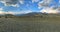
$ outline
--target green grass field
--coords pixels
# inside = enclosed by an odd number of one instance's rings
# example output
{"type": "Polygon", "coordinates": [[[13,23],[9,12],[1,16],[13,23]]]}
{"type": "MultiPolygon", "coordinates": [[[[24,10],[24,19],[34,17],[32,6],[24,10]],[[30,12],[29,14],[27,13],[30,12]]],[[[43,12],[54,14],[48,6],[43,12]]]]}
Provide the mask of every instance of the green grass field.
{"type": "Polygon", "coordinates": [[[6,18],[2,17],[1,19],[0,17],[0,32],[60,32],[60,17],[20,17],[10,18],[6,18]]]}

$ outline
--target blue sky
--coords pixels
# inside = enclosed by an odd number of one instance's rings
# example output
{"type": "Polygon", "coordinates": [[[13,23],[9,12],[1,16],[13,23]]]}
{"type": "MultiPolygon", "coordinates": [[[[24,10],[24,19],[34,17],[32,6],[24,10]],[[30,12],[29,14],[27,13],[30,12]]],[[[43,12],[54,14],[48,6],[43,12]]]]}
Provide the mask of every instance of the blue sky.
{"type": "Polygon", "coordinates": [[[23,13],[36,12],[41,12],[52,13],[55,12],[53,13],[58,13],[60,8],[60,0],[0,0],[0,10],[3,12],[9,13],[7,12],[12,13],[18,13],[22,14],[23,13]],[[49,11],[48,10],[49,8],[49,11]],[[52,12],[52,11],[53,11],[54,12],[52,12]],[[48,11],[48,12],[47,12],[47,11],[48,11]]]}

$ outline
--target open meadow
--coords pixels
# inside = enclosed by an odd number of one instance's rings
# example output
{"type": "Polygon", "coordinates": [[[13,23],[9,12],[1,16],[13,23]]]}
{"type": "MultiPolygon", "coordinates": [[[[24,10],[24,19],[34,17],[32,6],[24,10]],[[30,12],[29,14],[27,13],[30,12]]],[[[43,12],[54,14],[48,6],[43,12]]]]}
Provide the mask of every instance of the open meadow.
{"type": "Polygon", "coordinates": [[[6,18],[2,17],[1,19],[0,17],[0,32],[60,32],[60,17],[18,17],[10,18],[6,18]]]}

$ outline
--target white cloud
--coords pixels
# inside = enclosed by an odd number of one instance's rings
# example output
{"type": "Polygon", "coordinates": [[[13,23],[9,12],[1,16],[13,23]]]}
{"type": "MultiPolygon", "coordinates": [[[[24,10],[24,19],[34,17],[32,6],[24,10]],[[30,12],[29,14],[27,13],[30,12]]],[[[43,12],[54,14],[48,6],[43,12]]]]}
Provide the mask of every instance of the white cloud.
{"type": "Polygon", "coordinates": [[[44,1],[40,1],[38,4],[38,9],[43,8],[48,8],[52,0],[42,0],[44,1]]]}
{"type": "Polygon", "coordinates": [[[29,13],[33,11],[30,10],[26,10],[28,11],[24,11],[24,13],[29,13]]]}
{"type": "Polygon", "coordinates": [[[6,6],[8,6],[19,7],[18,3],[20,2],[20,4],[24,4],[24,1],[22,0],[0,0],[0,2],[4,4],[6,6]]]}
{"type": "MultiPolygon", "coordinates": [[[[38,3],[38,7],[39,9],[42,8],[52,7],[52,9],[58,9],[56,8],[60,7],[60,5],[56,4],[58,3],[53,1],[55,0],[43,0],[38,3]],[[55,4],[52,6],[50,6],[51,3],[55,4]]],[[[60,1],[59,0],[59,2],[60,2],[60,1]]]]}
{"type": "Polygon", "coordinates": [[[38,9],[43,8],[40,12],[45,13],[60,13],[60,6],[57,4],[55,4],[57,3],[52,1],[54,0],[44,0],[38,3],[38,9]],[[53,6],[49,6],[52,2],[54,5],[53,6]]]}
{"type": "Polygon", "coordinates": [[[24,4],[24,1],[22,0],[18,1],[21,3],[19,4],[24,4]]]}
{"type": "Polygon", "coordinates": [[[43,9],[39,12],[46,13],[51,13],[56,14],[60,11],[56,10],[55,10],[51,8],[45,8],[43,9]]]}
{"type": "Polygon", "coordinates": [[[41,1],[39,0],[32,0],[32,3],[41,1]]]}
{"type": "Polygon", "coordinates": [[[4,12],[2,7],[1,9],[0,7],[0,15],[3,14],[3,15],[6,14],[14,14],[12,15],[19,14],[26,14],[32,12],[31,10],[21,11],[20,12],[16,11],[12,11],[4,12]]]}
{"type": "Polygon", "coordinates": [[[12,5],[10,6],[16,7],[20,7],[19,4],[14,4],[16,5],[12,5]]]}
{"type": "Polygon", "coordinates": [[[39,9],[43,7],[42,5],[44,5],[42,3],[44,2],[42,1],[38,3],[38,7],[39,9]]]}
{"type": "Polygon", "coordinates": [[[32,12],[31,10],[26,10],[28,11],[23,11],[17,12],[7,11],[9,12],[0,11],[0,14],[14,14],[12,15],[19,14],[26,14],[32,12]]]}
{"type": "Polygon", "coordinates": [[[0,14],[3,14],[3,11],[0,11],[0,14]]]}
{"type": "Polygon", "coordinates": [[[49,7],[50,3],[54,0],[43,0],[39,2],[38,5],[39,10],[40,8],[44,8],[49,7]]]}
{"type": "Polygon", "coordinates": [[[2,3],[6,3],[4,1],[0,1],[2,3]]]}
{"type": "Polygon", "coordinates": [[[4,14],[3,8],[0,8],[0,14],[4,14]]]}

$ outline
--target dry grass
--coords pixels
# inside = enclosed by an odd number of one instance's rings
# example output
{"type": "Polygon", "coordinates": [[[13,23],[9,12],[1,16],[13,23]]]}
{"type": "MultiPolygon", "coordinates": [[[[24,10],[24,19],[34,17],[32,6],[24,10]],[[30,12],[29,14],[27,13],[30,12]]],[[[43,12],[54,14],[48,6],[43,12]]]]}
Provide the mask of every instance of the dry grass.
{"type": "Polygon", "coordinates": [[[18,17],[20,18],[16,17],[14,18],[0,18],[0,32],[60,32],[60,17],[18,17]]]}

